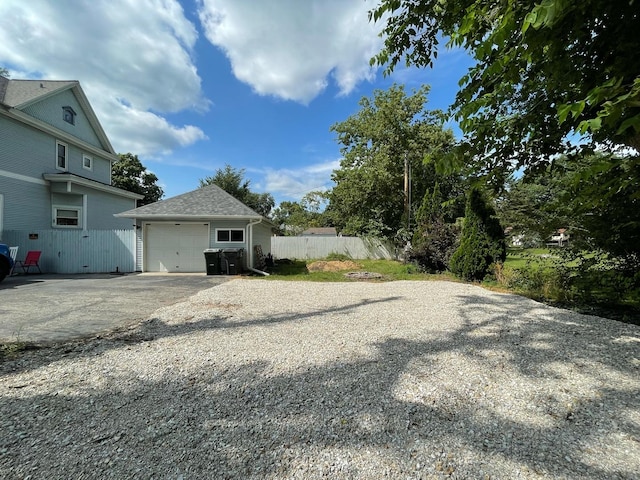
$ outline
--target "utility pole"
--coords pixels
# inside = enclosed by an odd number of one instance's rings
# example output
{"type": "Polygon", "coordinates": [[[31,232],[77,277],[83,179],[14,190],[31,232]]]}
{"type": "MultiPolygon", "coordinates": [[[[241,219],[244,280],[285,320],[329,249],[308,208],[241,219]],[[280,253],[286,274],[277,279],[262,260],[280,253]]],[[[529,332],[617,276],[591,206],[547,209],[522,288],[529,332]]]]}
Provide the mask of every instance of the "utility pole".
{"type": "Polygon", "coordinates": [[[410,229],[411,222],[410,215],[411,217],[411,212],[410,208],[411,204],[411,168],[406,151],[404,157],[404,211],[407,221],[407,229],[410,229]]]}

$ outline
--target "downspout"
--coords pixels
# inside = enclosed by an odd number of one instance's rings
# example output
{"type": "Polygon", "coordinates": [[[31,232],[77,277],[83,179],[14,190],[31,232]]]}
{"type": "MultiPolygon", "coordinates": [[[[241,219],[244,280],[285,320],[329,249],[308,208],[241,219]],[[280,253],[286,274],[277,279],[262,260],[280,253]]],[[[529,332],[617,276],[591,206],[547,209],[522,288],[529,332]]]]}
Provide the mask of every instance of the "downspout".
{"type": "Polygon", "coordinates": [[[249,238],[249,247],[248,262],[247,269],[251,271],[265,276],[269,276],[270,274],[266,272],[253,268],[254,253],[253,248],[253,226],[262,223],[262,217],[254,222],[248,222],[249,238]]]}

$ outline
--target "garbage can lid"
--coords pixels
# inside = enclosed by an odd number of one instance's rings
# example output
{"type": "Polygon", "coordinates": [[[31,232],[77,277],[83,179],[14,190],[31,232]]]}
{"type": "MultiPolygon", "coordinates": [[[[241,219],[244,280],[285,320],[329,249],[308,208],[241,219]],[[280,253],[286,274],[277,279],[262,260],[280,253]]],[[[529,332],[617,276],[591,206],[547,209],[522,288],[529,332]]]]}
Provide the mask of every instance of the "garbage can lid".
{"type": "Polygon", "coordinates": [[[222,249],[218,248],[209,248],[204,250],[205,253],[209,252],[218,253],[222,251],[222,249]]]}
{"type": "Polygon", "coordinates": [[[240,248],[226,248],[221,251],[224,253],[238,253],[242,251],[244,249],[240,248]]]}

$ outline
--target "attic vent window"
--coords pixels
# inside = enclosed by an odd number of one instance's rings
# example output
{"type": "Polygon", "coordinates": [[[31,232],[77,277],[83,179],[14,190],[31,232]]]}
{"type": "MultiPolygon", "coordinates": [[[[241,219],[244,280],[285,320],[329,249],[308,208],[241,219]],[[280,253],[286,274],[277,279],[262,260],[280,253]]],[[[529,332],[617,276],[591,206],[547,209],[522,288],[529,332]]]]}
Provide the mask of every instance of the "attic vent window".
{"type": "Polygon", "coordinates": [[[75,125],[75,120],[76,112],[69,106],[64,106],[63,109],[63,120],[66,122],[72,124],[70,125],[75,125]]]}

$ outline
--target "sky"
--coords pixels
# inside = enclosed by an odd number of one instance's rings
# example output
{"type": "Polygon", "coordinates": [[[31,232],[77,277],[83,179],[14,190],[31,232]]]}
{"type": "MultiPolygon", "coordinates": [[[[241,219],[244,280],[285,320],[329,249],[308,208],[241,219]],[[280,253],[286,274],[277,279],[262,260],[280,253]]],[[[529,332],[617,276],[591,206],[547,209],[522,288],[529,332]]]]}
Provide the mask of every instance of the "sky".
{"type": "MultiPolygon", "coordinates": [[[[272,193],[276,201],[297,201],[310,191],[331,189],[331,172],[339,167],[341,149],[329,127],[358,112],[360,99],[378,89],[385,90],[395,83],[404,85],[408,92],[425,84],[431,85],[428,109],[446,109],[454,99],[459,80],[472,63],[464,51],[440,49],[434,69],[399,68],[386,78],[381,69],[371,67],[368,60],[380,50],[384,40],[378,35],[384,24],[369,22],[368,11],[377,6],[375,0],[0,0],[0,66],[9,70],[11,79],[79,80],[116,152],[137,154],[145,167],[156,175],[167,199],[199,187],[199,181],[227,165],[244,170],[252,191],[272,193]]],[[[450,125],[459,136],[456,125],[450,125]]]]}

